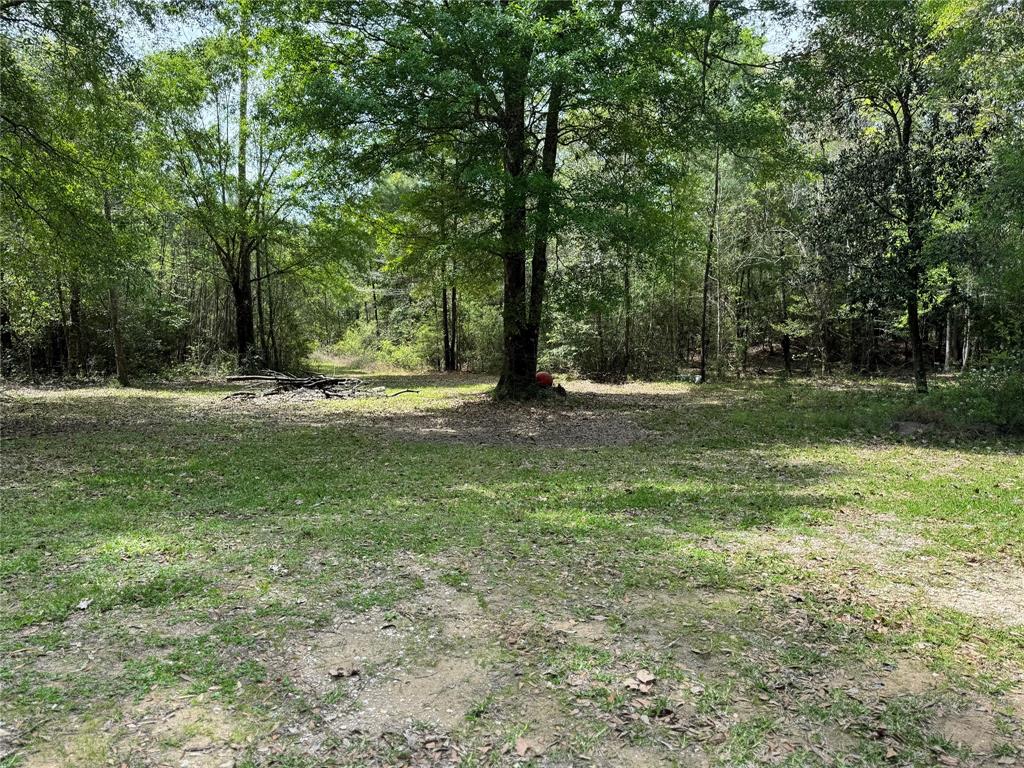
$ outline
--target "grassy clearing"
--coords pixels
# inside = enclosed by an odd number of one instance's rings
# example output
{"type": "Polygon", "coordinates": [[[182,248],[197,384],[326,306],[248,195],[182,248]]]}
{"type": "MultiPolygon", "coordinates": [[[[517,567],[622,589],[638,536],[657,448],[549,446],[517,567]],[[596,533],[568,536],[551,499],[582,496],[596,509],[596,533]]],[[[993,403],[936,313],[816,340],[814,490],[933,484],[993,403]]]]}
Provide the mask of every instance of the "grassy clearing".
{"type": "Polygon", "coordinates": [[[904,437],[892,429],[912,396],[888,383],[573,386],[568,402],[521,408],[492,404],[483,378],[381,377],[382,385],[419,390],[390,400],[224,403],[224,387],[20,390],[4,408],[3,479],[2,766],[96,765],[99,755],[128,765],[293,766],[394,764],[567,765],[575,755],[603,765],[982,765],[1024,762],[1024,443],[995,435],[933,431],[904,437]]]}

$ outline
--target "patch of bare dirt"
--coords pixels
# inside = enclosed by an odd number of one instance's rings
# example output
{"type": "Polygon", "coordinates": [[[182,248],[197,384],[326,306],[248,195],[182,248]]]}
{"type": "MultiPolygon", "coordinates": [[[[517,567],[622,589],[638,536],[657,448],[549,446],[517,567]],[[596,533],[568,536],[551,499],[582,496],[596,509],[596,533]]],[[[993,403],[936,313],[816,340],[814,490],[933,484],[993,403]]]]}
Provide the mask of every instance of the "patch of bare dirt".
{"type": "Polygon", "coordinates": [[[497,635],[493,625],[475,598],[441,582],[428,566],[409,556],[394,564],[407,577],[420,577],[424,587],[390,611],[374,609],[360,616],[340,621],[329,629],[316,632],[301,644],[288,666],[299,685],[320,700],[324,718],[336,732],[377,736],[390,731],[405,731],[420,723],[445,731],[462,720],[467,710],[488,694],[490,674],[481,662],[488,656],[486,645],[497,635]]]}
{"type": "Polygon", "coordinates": [[[354,711],[340,715],[332,723],[338,730],[377,734],[390,730],[404,730],[421,723],[446,731],[451,729],[464,720],[467,711],[484,697],[489,689],[488,674],[473,656],[444,656],[432,666],[422,664],[368,681],[354,692],[357,702],[354,711]]]}
{"type": "Polygon", "coordinates": [[[934,557],[919,553],[929,545],[926,539],[888,523],[884,518],[850,510],[841,510],[835,523],[817,528],[814,533],[782,539],[772,532],[759,531],[743,535],[742,546],[768,548],[786,554],[808,571],[835,585],[835,570],[842,568],[842,589],[861,600],[896,604],[923,603],[941,609],[950,609],[1006,627],[1024,626],[1024,568],[1012,560],[977,561],[967,558],[940,563],[934,557]]]}
{"type": "Polygon", "coordinates": [[[928,602],[940,606],[948,607],[966,614],[985,618],[1007,627],[1024,625],[1024,569],[1008,563],[995,565],[990,562],[978,567],[969,567],[948,584],[924,584],[921,588],[924,596],[928,602]]]}
{"type": "Polygon", "coordinates": [[[383,412],[367,418],[366,414],[353,414],[353,420],[370,431],[391,439],[419,442],[439,442],[469,445],[535,445],[540,447],[583,448],[626,445],[656,439],[659,434],[643,428],[627,414],[588,406],[585,400],[566,404],[556,403],[507,405],[493,402],[486,396],[477,396],[454,408],[383,412]]]}
{"type": "Polygon", "coordinates": [[[76,730],[53,736],[49,745],[23,756],[23,768],[78,768],[91,765],[122,764],[183,768],[232,768],[252,737],[247,723],[235,713],[216,703],[170,691],[152,692],[118,720],[105,723],[84,725],[76,730]]]}
{"type": "Polygon", "coordinates": [[[977,705],[970,709],[946,715],[935,722],[935,730],[955,746],[967,749],[976,754],[990,754],[996,743],[1001,740],[993,714],[989,708],[983,705],[977,705]]]}
{"type": "Polygon", "coordinates": [[[593,756],[593,765],[620,768],[667,768],[674,765],[684,765],[690,768],[703,768],[711,764],[703,750],[697,746],[691,746],[684,749],[679,762],[671,760],[654,748],[612,742],[604,744],[593,756]]]}
{"type": "Polygon", "coordinates": [[[556,632],[563,633],[576,641],[591,644],[602,644],[608,641],[611,634],[606,622],[602,620],[578,621],[570,619],[560,619],[549,623],[549,628],[556,632]]]}
{"type": "Polygon", "coordinates": [[[156,394],[143,390],[131,395],[100,389],[58,392],[24,390],[14,404],[4,406],[5,433],[12,438],[68,433],[81,434],[115,428],[142,432],[191,421],[215,422],[228,420],[256,425],[305,426],[317,427],[351,425],[388,439],[419,442],[438,442],[471,445],[531,445],[566,448],[584,448],[625,445],[658,439],[659,434],[640,426],[635,417],[666,405],[667,396],[678,396],[682,390],[664,385],[635,383],[616,387],[575,381],[568,399],[521,404],[496,403],[488,394],[457,394],[423,405],[382,398],[351,408],[335,408],[336,401],[297,401],[268,398],[223,402],[221,393],[212,392],[199,397],[161,400],[159,409],[151,406],[156,394]],[[96,401],[89,410],[78,407],[83,399],[96,401]]]}

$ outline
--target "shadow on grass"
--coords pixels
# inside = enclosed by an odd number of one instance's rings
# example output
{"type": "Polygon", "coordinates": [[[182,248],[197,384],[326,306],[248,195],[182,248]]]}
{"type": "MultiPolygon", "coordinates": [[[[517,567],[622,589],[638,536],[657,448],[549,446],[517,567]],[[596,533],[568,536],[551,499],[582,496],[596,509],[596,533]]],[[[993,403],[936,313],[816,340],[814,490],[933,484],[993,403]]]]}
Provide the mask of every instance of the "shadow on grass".
{"type": "MultiPolygon", "coordinates": [[[[401,550],[426,554],[483,549],[524,557],[625,563],[639,579],[641,562],[662,559],[669,570],[685,565],[703,578],[718,579],[730,570],[714,555],[688,556],[685,548],[702,537],[756,528],[816,525],[853,500],[852,468],[814,452],[794,458],[793,451],[835,445],[877,447],[901,442],[889,426],[905,395],[886,389],[824,389],[759,383],[748,385],[623,392],[594,387],[561,402],[524,406],[493,403],[484,397],[418,404],[410,410],[373,410],[280,402],[264,409],[223,406],[204,389],[167,397],[147,392],[84,392],[6,407],[4,459],[4,580],[17,596],[5,622],[10,626],[66,617],[84,599],[104,606],[165,600],[212,597],[216,571],[248,566],[263,570],[276,561],[302,573],[319,553],[328,552],[341,566],[401,550]],[[38,575],[48,578],[47,590],[39,590],[38,575]]],[[[412,388],[425,379],[404,376],[388,385],[412,388]]],[[[657,581],[658,567],[641,575],[657,581]]]]}

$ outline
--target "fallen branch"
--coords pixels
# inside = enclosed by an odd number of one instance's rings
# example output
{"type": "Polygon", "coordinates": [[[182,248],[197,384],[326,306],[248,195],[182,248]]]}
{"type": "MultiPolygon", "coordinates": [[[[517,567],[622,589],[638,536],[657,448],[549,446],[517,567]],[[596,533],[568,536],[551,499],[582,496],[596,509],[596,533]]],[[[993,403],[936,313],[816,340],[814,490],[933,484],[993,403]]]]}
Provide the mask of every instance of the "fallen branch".
{"type": "Polygon", "coordinates": [[[347,377],[331,377],[315,374],[295,376],[274,371],[264,371],[257,374],[244,374],[229,376],[225,379],[230,382],[241,382],[255,384],[272,384],[270,388],[260,394],[251,390],[244,390],[227,395],[224,399],[234,398],[247,399],[280,395],[289,395],[293,397],[336,399],[349,399],[369,397],[385,397],[385,387],[370,387],[362,379],[347,377]]]}

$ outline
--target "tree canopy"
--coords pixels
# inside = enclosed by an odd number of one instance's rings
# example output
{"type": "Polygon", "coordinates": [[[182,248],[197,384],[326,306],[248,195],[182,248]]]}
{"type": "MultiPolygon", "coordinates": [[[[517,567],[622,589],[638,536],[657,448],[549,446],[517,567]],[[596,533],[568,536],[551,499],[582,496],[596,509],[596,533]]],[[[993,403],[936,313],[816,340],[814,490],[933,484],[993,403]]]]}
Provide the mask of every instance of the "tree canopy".
{"type": "Polygon", "coordinates": [[[918,390],[927,390],[929,373],[999,360],[1019,365],[1024,353],[1024,136],[1019,92],[1024,85],[1022,6],[993,0],[895,0],[873,3],[816,0],[807,6],[752,0],[677,0],[668,3],[536,0],[199,2],[0,3],[0,152],[3,373],[85,375],[115,371],[122,382],[169,365],[300,368],[310,351],[403,366],[495,371],[502,398],[534,398],[539,366],[615,380],[636,376],[716,376],[775,368],[783,372],[909,368],[918,390]]]}

